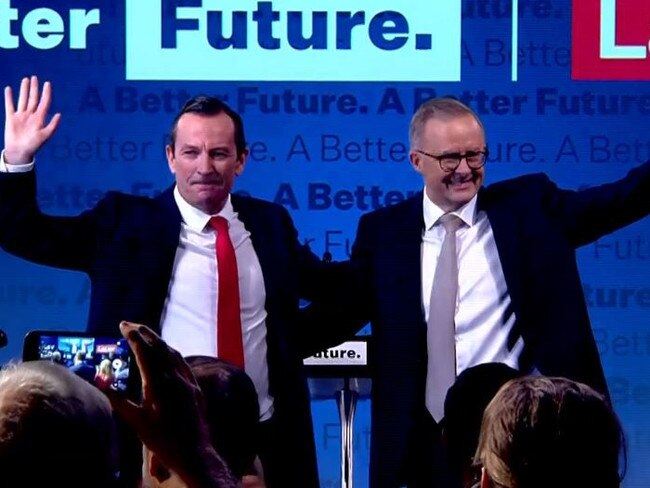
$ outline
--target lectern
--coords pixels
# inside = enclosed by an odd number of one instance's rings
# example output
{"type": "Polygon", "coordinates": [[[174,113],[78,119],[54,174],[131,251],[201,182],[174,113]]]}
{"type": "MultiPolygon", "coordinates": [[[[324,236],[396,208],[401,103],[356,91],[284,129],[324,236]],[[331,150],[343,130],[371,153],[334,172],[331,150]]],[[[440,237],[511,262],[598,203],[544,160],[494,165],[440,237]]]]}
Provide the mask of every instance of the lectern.
{"type": "Polygon", "coordinates": [[[341,488],[353,488],[353,435],[354,419],[357,402],[360,395],[369,395],[370,387],[370,379],[371,337],[359,337],[354,340],[345,342],[337,346],[320,352],[304,360],[308,377],[316,379],[340,380],[320,383],[318,396],[322,398],[334,398],[337,403],[341,428],[341,488]]]}

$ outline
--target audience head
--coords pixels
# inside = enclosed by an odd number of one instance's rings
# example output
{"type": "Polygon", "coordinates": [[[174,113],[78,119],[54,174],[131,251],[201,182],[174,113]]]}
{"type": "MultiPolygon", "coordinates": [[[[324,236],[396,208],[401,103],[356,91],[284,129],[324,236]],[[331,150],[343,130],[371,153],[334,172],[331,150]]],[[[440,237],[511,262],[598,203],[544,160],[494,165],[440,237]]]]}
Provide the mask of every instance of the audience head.
{"type": "MultiPolygon", "coordinates": [[[[258,449],[259,409],[258,398],[253,382],[243,370],[217,358],[205,356],[192,356],[185,358],[204,396],[206,408],[206,417],[213,446],[229,467],[234,475],[238,478],[251,471],[258,449]]],[[[173,473],[167,472],[157,462],[155,456],[145,448],[143,476],[145,487],[183,487],[182,483],[173,473]]]]}
{"type": "Polygon", "coordinates": [[[485,363],[463,370],[449,390],[445,399],[443,429],[445,445],[451,469],[462,481],[464,486],[470,486],[472,478],[473,459],[477,448],[483,414],[486,407],[500,388],[508,381],[521,375],[518,371],[502,363],[485,363]]]}
{"type": "Polygon", "coordinates": [[[64,363],[62,355],[60,351],[57,350],[53,352],[50,358],[51,361],[56,363],[58,364],[62,364],[64,363]]]}
{"type": "Polygon", "coordinates": [[[112,362],[110,359],[106,358],[101,361],[98,370],[99,375],[103,376],[104,377],[111,377],[113,374],[112,362]]]}
{"type": "Polygon", "coordinates": [[[484,415],[476,457],[483,467],[482,488],[574,488],[578,486],[606,488],[615,488],[620,485],[619,460],[622,451],[624,456],[624,440],[621,426],[607,399],[586,385],[563,378],[529,376],[512,380],[501,389],[487,407],[484,415]]]}
{"type": "Polygon", "coordinates": [[[100,391],[59,364],[47,361],[34,361],[5,366],[0,373],[0,476],[3,486],[45,486],[53,488],[87,484],[102,488],[114,485],[117,458],[115,431],[111,407],[107,399],[100,391]]]}

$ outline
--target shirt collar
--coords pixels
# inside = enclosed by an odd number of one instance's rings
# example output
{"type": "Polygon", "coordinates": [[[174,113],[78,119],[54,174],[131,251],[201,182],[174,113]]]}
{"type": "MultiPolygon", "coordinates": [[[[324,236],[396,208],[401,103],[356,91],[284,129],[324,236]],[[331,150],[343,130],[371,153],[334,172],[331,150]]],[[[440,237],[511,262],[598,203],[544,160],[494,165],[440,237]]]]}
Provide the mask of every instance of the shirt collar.
{"type": "MultiPolygon", "coordinates": [[[[423,194],[423,212],[425,227],[426,230],[430,230],[438,221],[445,212],[428,198],[425,187],[423,194]]],[[[457,210],[449,213],[457,216],[470,228],[475,222],[477,198],[476,194],[470,201],[457,210]]]]}
{"type": "MultiPolygon", "coordinates": [[[[206,227],[212,215],[207,214],[189,204],[181,195],[176,185],[173,194],[178,208],[184,222],[190,229],[199,232],[203,231],[206,227]]],[[[229,194],[223,208],[216,215],[226,218],[229,222],[235,218],[235,213],[232,205],[230,193],[229,194]]]]}

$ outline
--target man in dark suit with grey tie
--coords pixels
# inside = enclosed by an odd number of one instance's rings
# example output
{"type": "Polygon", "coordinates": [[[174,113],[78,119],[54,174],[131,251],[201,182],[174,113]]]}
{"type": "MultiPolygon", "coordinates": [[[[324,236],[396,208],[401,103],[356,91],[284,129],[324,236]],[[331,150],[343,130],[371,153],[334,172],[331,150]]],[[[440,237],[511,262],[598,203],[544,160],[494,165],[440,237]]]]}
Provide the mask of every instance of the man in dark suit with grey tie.
{"type": "Polygon", "coordinates": [[[244,170],[247,154],[242,119],[219,99],[199,96],[187,102],[173,123],[166,154],[170,170],[175,176],[175,184],[153,200],[110,191],[95,207],[75,217],[44,216],[37,207],[34,157],[39,148],[51,137],[60,121],[59,113],[47,121],[52,86],[45,82],[41,96],[37,77],[23,78],[16,106],[10,88],[5,88],[5,146],[0,163],[0,245],[7,251],[30,261],[88,273],[92,289],[87,329],[99,335],[117,335],[121,320],[147,324],[183,355],[220,355],[223,344],[220,307],[225,289],[217,240],[222,232],[227,233],[236,258],[234,274],[239,293],[238,311],[229,315],[240,319],[238,338],[245,370],[254,382],[259,397],[261,428],[260,455],[268,487],[317,488],[318,483],[308,390],[302,367],[302,332],[298,324],[299,299],[311,299],[331,288],[319,259],[299,243],[294,225],[284,207],[256,199],[230,194],[235,180],[244,170]],[[210,225],[214,216],[227,224],[216,232],[210,225]],[[285,448],[280,449],[277,443],[280,437],[285,448]]]}
{"type": "Polygon", "coordinates": [[[373,374],[370,474],[370,488],[449,486],[439,438],[442,400],[455,375],[468,368],[482,363],[501,362],[520,371],[567,377],[585,383],[606,394],[607,387],[591,328],[575,255],[575,249],[647,215],[650,211],[650,162],[637,167],[619,181],[581,191],[560,190],[545,174],[532,174],[483,187],[488,147],[482,122],[470,108],[450,97],[426,101],[415,113],[410,124],[410,160],[414,169],[424,177],[424,192],[401,203],[366,214],[360,220],[350,262],[341,263],[351,274],[335,307],[325,306],[313,316],[324,317],[329,309],[333,311],[327,322],[358,326],[370,320],[376,357],[373,374]],[[456,283],[438,283],[438,266],[442,261],[455,272],[456,283]],[[449,219],[459,223],[451,240],[456,249],[449,253],[442,249],[449,245],[443,221],[449,219]],[[452,286],[452,302],[438,299],[442,289],[452,286]],[[456,254],[451,263],[447,261],[447,254],[456,254]]]}

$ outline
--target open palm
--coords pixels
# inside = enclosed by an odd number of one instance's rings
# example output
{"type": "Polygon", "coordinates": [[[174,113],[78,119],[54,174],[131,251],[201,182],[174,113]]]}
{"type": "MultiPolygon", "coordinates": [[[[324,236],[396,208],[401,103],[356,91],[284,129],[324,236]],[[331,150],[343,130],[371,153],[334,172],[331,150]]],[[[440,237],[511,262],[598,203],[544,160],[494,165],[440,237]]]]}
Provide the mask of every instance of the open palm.
{"type": "Polygon", "coordinates": [[[36,75],[29,78],[22,78],[17,104],[14,106],[12,90],[10,86],[5,87],[5,130],[4,134],[5,148],[5,162],[9,164],[24,164],[30,162],[38,150],[51,136],[56,129],[60,120],[60,113],[55,114],[46,125],[46,120],[51,102],[51,83],[44,82],[42,95],[39,97],[39,83],[36,75]]]}

